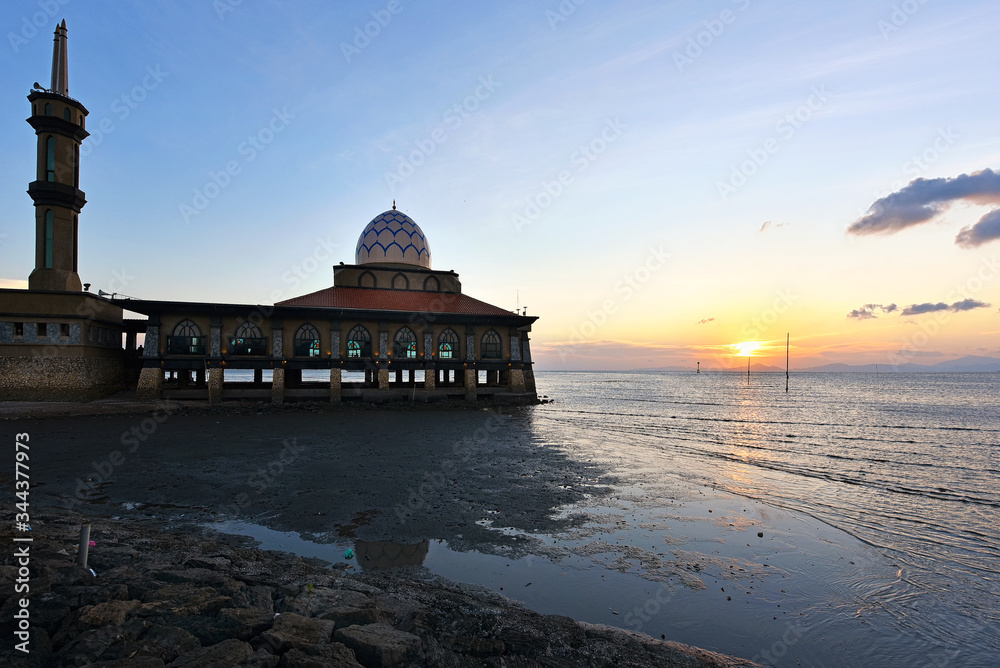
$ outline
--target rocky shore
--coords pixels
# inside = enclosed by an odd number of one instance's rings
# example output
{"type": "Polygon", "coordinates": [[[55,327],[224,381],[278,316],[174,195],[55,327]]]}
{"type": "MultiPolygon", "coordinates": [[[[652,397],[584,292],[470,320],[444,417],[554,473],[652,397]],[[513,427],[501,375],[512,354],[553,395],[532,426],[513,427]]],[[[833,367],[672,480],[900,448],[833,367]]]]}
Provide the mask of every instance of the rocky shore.
{"type": "Polygon", "coordinates": [[[540,615],[499,594],[430,577],[423,579],[378,572],[348,573],[346,567],[257,549],[243,539],[196,529],[170,529],[158,523],[136,519],[86,519],[77,513],[55,508],[35,508],[31,528],[32,543],[13,543],[15,533],[9,525],[0,529],[0,538],[7,546],[29,546],[30,592],[14,594],[20,566],[12,548],[5,551],[0,568],[1,614],[4,639],[0,663],[13,666],[131,666],[140,668],[222,666],[312,667],[341,666],[619,666],[750,667],[758,664],[613,628],[579,623],[565,617],[540,615]],[[31,633],[28,655],[16,649],[16,618],[24,599],[28,599],[31,633]],[[81,523],[92,524],[88,569],[77,565],[76,549],[81,523]]]}

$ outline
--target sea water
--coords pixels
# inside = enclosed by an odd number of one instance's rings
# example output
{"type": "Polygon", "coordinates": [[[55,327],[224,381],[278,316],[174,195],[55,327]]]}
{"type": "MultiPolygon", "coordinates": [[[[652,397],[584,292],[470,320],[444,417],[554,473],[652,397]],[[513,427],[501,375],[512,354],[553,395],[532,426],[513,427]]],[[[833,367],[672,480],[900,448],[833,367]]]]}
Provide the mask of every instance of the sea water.
{"type": "MultiPolygon", "coordinates": [[[[800,541],[799,560],[775,555],[772,560],[787,571],[778,580],[800,623],[786,630],[777,645],[758,643],[773,665],[795,665],[799,655],[804,665],[1000,666],[1000,374],[794,373],[786,394],[784,373],[746,375],[721,373],[538,373],[539,392],[557,400],[532,411],[531,424],[536,438],[609,461],[627,484],[670,490],[664,481],[679,480],[712,489],[804,521],[815,521],[816,545],[809,546],[807,536],[789,537],[782,549],[795,552],[800,541]],[[846,561],[834,558],[838,550],[855,555],[846,561]]],[[[715,605],[720,620],[752,629],[756,624],[736,610],[715,605]]],[[[648,514],[672,504],[653,493],[631,505],[648,514]]],[[[791,531],[787,521],[754,523],[767,534],[791,531]]],[[[747,615],[768,618],[760,605],[745,605],[747,615]]],[[[748,561],[759,563],[763,554],[753,549],[748,561]]]]}

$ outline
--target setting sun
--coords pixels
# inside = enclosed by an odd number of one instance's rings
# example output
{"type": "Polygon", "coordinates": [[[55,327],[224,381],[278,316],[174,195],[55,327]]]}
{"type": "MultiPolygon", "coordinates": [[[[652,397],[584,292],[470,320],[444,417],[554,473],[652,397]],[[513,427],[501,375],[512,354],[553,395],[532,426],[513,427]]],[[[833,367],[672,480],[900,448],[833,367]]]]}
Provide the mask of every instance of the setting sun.
{"type": "Polygon", "coordinates": [[[748,356],[752,356],[754,352],[762,347],[762,343],[755,341],[748,341],[730,345],[736,352],[735,354],[742,357],[748,356]]]}

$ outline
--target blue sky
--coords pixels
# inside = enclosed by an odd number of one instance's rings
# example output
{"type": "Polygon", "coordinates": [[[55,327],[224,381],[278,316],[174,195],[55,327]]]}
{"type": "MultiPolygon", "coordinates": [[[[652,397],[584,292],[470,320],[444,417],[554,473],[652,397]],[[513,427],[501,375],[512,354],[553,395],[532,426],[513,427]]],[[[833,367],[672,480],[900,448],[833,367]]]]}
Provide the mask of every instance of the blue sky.
{"type": "Polygon", "coordinates": [[[546,368],[612,368],[703,363],[725,365],[729,344],[750,339],[774,342],[790,330],[801,358],[812,362],[879,362],[907,350],[907,361],[934,361],[968,354],[997,355],[1000,279],[989,276],[1000,240],[965,249],[953,243],[957,233],[989,211],[990,202],[957,201],[924,225],[888,234],[859,236],[846,233],[874,201],[918,178],[948,178],[1000,166],[995,66],[1000,60],[1000,6],[986,2],[595,2],[291,2],[236,0],[165,2],[7,1],[0,12],[0,112],[4,129],[0,139],[0,277],[7,286],[26,279],[32,268],[33,211],[25,190],[34,170],[35,143],[26,96],[34,80],[48,86],[52,30],[63,17],[69,27],[70,93],[90,109],[80,182],[89,199],[81,217],[80,277],[98,288],[144,298],[267,303],[330,286],[332,263],[353,261],[356,239],[368,221],[396,201],[427,233],[435,268],[459,271],[467,294],[541,316],[533,334],[537,361],[546,368]],[[930,326],[929,317],[900,316],[903,306],[966,300],[984,304],[930,326]],[[893,303],[901,309],[861,319],[846,315],[864,305],[893,303]]]}

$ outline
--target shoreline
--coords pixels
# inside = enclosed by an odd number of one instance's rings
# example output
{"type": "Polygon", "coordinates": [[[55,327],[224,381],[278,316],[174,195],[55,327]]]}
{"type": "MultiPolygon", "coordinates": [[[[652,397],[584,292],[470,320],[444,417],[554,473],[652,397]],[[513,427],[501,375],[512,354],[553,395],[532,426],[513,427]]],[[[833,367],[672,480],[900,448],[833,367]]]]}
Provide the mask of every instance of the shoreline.
{"type": "MultiPolygon", "coordinates": [[[[92,518],[89,565],[97,575],[76,565],[74,551],[82,514],[50,507],[32,511],[30,610],[33,616],[32,652],[27,658],[12,649],[0,653],[15,666],[47,665],[50,660],[96,662],[110,666],[190,666],[231,665],[278,666],[294,666],[374,666],[501,665],[500,661],[520,661],[518,665],[557,666],[682,666],[713,668],[755,667],[748,661],[607,626],[579,623],[565,617],[537,614],[519,603],[481,587],[453,583],[435,576],[424,578],[377,572],[344,573],[344,566],[251,547],[246,540],[208,530],[196,532],[167,528],[162,520],[92,518]]],[[[0,569],[4,591],[12,591],[17,569],[8,555],[0,569]]],[[[16,603],[13,596],[0,606],[5,626],[13,619],[16,603]]],[[[0,538],[11,541],[13,528],[3,527],[0,538]]]]}

